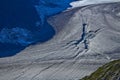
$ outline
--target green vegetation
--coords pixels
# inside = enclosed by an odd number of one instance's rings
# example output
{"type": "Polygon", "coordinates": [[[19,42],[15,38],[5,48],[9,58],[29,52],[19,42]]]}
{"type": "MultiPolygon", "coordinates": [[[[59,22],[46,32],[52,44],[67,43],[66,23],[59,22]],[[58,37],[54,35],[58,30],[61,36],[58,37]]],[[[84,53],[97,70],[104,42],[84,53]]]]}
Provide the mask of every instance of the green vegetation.
{"type": "Polygon", "coordinates": [[[79,80],[120,80],[120,60],[116,60],[114,61],[113,61],[104,65],[97,70],[89,76],[87,76],[82,79],[79,80]]]}

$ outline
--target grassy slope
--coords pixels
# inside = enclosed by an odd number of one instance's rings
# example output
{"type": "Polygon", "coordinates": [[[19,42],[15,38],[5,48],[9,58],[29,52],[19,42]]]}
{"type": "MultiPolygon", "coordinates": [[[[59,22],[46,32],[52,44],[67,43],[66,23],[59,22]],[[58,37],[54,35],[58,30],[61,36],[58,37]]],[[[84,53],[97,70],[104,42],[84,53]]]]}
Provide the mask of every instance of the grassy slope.
{"type": "Polygon", "coordinates": [[[97,70],[89,76],[87,76],[82,79],[79,80],[120,80],[120,60],[116,60],[114,61],[113,61],[104,65],[97,70]]]}

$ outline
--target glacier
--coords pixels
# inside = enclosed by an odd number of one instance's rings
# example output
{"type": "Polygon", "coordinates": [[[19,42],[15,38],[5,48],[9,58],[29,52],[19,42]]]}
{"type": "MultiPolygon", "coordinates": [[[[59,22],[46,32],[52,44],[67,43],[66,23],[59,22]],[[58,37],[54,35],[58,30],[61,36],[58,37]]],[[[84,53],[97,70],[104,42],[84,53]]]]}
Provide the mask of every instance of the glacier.
{"type": "MultiPolygon", "coordinates": [[[[120,10],[120,3],[119,1],[117,2],[109,2],[100,4],[96,3],[90,5],[75,7],[62,12],[53,16],[51,16],[47,17],[47,21],[54,29],[56,33],[51,39],[44,43],[39,43],[35,45],[31,45],[14,56],[5,58],[0,58],[0,80],[78,80],[85,76],[89,75],[90,74],[96,70],[97,68],[106,63],[116,59],[120,59],[120,49],[119,51],[120,45],[120,14],[119,16],[120,10]]],[[[39,13],[39,8],[38,10],[37,10],[39,13]]]]}

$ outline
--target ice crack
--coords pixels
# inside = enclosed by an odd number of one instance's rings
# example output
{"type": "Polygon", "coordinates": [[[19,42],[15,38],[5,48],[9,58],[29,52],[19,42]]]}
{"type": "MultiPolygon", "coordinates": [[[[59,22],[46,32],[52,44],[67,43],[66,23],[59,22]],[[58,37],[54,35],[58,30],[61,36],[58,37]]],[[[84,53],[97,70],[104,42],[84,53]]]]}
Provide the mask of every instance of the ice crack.
{"type": "Polygon", "coordinates": [[[89,49],[89,45],[90,41],[89,40],[94,38],[100,30],[101,29],[93,30],[88,30],[90,31],[87,30],[88,26],[88,24],[84,23],[82,25],[82,34],[80,39],[78,40],[73,40],[69,42],[66,44],[67,48],[71,46],[73,46],[77,47],[78,50],[80,46],[81,47],[82,44],[84,44],[84,49],[87,50],[89,49]],[[79,46],[79,44],[80,44],[80,45],[79,46]]]}

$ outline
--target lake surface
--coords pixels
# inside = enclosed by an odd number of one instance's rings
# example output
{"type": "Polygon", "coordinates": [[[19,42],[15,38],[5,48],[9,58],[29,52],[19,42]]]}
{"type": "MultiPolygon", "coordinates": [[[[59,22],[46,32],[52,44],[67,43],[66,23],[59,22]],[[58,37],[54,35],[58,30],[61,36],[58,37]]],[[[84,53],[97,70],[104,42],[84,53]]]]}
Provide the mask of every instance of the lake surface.
{"type": "Polygon", "coordinates": [[[56,0],[49,0],[51,1],[45,0],[0,0],[0,36],[0,57],[3,57],[12,56],[16,54],[28,46],[34,44],[39,43],[37,42],[41,43],[45,42],[52,38],[55,34],[55,31],[52,26],[47,23],[46,19],[51,16],[57,14],[71,6],[68,4],[73,1],[75,0],[60,0],[59,2],[56,0]],[[38,7],[35,7],[36,6],[38,7]]]}

